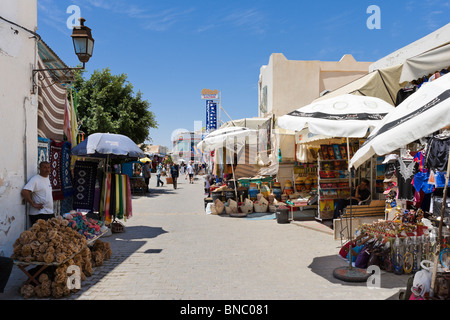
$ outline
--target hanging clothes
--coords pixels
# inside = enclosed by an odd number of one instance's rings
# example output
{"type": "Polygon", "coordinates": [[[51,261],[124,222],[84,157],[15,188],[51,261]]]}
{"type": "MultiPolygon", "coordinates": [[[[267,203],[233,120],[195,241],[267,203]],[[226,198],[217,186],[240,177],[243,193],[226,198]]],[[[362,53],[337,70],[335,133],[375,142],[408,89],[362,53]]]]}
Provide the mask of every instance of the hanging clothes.
{"type": "Polygon", "coordinates": [[[417,169],[417,163],[411,160],[403,160],[400,156],[396,162],[395,161],[397,179],[398,183],[398,198],[410,201],[414,201],[414,194],[415,190],[412,181],[413,178],[417,169]]]}
{"type": "Polygon", "coordinates": [[[406,87],[399,90],[396,97],[396,101],[395,106],[397,106],[403,102],[405,100],[411,95],[417,91],[417,87],[415,86],[411,86],[413,87],[406,87]]]}
{"type": "Polygon", "coordinates": [[[450,147],[450,137],[446,134],[438,135],[431,138],[428,144],[428,149],[426,157],[426,164],[427,168],[432,169],[436,171],[446,171],[447,169],[448,156],[450,147]]]}
{"type": "Polygon", "coordinates": [[[423,152],[419,151],[415,156],[413,160],[417,165],[417,170],[416,174],[415,174],[412,182],[417,192],[423,191],[423,193],[428,194],[432,193],[434,190],[434,185],[428,183],[429,178],[430,174],[428,170],[425,165],[425,156],[423,152]]]}

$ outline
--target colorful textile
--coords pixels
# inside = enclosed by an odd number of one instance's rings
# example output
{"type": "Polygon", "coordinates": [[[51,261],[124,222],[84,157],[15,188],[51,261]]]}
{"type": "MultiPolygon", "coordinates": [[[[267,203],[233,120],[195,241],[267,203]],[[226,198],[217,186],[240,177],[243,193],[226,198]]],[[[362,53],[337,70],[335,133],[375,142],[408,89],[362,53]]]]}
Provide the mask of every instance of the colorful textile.
{"type": "MultiPolygon", "coordinates": [[[[45,138],[63,141],[64,133],[64,120],[66,96],[67,92],[65,88],[58,83],[55,83],[51,75],[48,71],[45,70],[43,79],[38,82],[39,89],[38,92],[38,110],[37,114],[38,116],[37,123],[38,135],[45,138]]],[[[40,57],[38,57],[38,69],[44,69],[45,65],[40,57]]]]}
{"type": "Polygon", "coordinates": [[[112,219],[114,220],[116,216],[116,182],[115,175],[111,173],[110,176],[111,174],[110,197],[110,204],[109,211],[112,219]]]}
{"type": "Polygon", "coordinates": [[[107,173],[106,175],[105,186],[106,184],[105,197],[105,221],[109,222],[109,224],[112,220],[112,216],[110,212],[111,194],[111,173],[107,173]]]}
{"type": "Polygon", "coordinates": [[[45,161],[49,162],[50,143],[50,139],[45,138],[41,137],[38,137],[38,168],[40,163],[40,162],[45,161]]]}
{"type": "Polygon", "coordinates": [[[78,161],[75,163],[74,174],[74,179],[73,183],[74,189],[74,194],[73,209],[83,209],[92,210],[94,206],[95,184],[96,182],[98,162],[92,162],[78,161]]]}
{"type": "Polygon", "coordinates": [[[116,216],[117,218],[122,219],[122,217],[120,217],[120,184],[119,175],[117,174],[114,175],[115,181],[115,197],[116,195],[115,202],[115,212],[116,216]],[[117,217],[118,216],[119,214],[119,217],[117,217]]]}
{"type": "Polygon", "coordinates": [[[131,188],[130,180],[129,176],[126,176],[127,192],[127,217],[130,218],[132,217],[132,205],[131,188]]]}
{"type": "Polygon", "coordinates": [[[71,143],[67,142],[66,141],[63,145],[62,150],[61,172],[62,190],[65,198],[66,197],[73,195],[73,190],[70,167],[70,157],[71,143]]]}
{"type": "Polygon", "coordinates": [[[63,200],[64,196],[62,188],[61,174],[62,152],[62,148],[64,144],[64,141],[58,142],[51,139],[50,148],[50,163],[51,169],[49,177],[52,185],[53,195],[53,200],[63,200]]]}
{"type": "Polygon", "coordinates": [[[72,142],[72,133],[70,117],[71,113],[71,107],[67,98],[67,96],[66,94],[65,100],[64,119],[63,129],[65,137],[67,138],[67,141],[72,142]]]}

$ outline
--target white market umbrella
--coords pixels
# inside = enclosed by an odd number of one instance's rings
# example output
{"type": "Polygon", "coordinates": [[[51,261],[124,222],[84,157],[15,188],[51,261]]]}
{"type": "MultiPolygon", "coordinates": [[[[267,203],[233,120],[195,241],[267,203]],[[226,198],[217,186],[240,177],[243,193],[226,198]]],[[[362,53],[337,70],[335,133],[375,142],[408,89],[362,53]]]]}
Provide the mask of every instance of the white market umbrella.
{"type": "MultiPolygon", "coordinates": [[[[239,152],[245,145],[246,141],[246,137],[253,137],[253,142],[256,143],[258,131],[244,127],[229,127],[216,130],[206,136],[202,141],[197,144],[197,148],[202,151],[206,151],[207,152],[225,147],[227,150],[239,152]]],[[[235,181],[234,186],[236,197],[237,201],[237,195],[236,182],[233,164],[232,167],[233,178],[235,181]]]]}
{"type": "Polygon", "coordinates": [[[355,154],[351,160],[350,165],[356,168],[375,155],[384,155],[403,147],[419,139],[429,135],[449,125],[450,125],[450,73],[431,82],[423,84],[419,90],[406,99],[384,118],[384,119],[372,132],[366,141],[362,146],[355,154]]]}
{"type": "MultiPolygon", "coordinates": [[[[306,106],[296,110],[278,119],[278,126],[284,129],[291,130],[300,131],[307,126],[310,132],[314,134],[332,137],[347,137],[347,151],[349,155],[349,138],[361,138],[366,136],[369,130],[377,125],[394,107],[385,101],[378,98],[365,96],[359,96],[348,94],[344,94],[333,98],[314,102],[306,106]]],[[[365,281],[368,277],[365,269],[354,268],[351,263],[352,259],[349,259],[349,266],[335,269],[333,274],[336,278],[347,281],[365,281]]],[[[350,230],[352,230],[352,206],[350,202],[350,230]]],[[[349,186],[350,184],[351,175],[349,175],[349,186]]],[[[351,168],[349,165],[349,172],[351,168]]]]}
{"type": "Polygon", "coordinates": [[[245,144],[245,138],[252,136],[257,137],[258,132],[259,131],[243,127],[228,127],[226,128],[218,129],[207,135],[202,141],[197,144],[197,148],[202,151],[206,151],[206,152],[218,149],[224,147],[233,151],[241,149],[245,144]]]}
{"type": "Polygon", "coordinates": [[[383,118],[388,113],[394,109],[392,105],[378,98],[365,96],[360,96],[349,94],[343,94],[343,95],[320,101],[314,102],[310,104],[278,118],[278,126],[283,129],[301,131],[307,125],[311,133],[333,137],[361,138],[365,137],[369,129],[376,126],[383,118]]]}
{"type": "Polygon", "coordinates": [[[95,133],[90,135],[83,141],[76,146],[71,151],[72,155],[90,157],[100,157],[104,158],[109,157],[114,158],[123,157],[121,158],[130,157],[142,158],[147,155],[136,145],[136,143],[127,136],[119,134],[103,133],[95,133]]]}

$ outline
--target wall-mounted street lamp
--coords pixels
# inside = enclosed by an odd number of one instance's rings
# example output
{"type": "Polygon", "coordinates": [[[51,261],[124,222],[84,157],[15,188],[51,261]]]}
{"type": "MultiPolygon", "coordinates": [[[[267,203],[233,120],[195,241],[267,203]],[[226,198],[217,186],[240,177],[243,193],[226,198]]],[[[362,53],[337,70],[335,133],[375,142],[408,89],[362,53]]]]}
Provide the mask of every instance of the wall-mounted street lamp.
{"type": "MultiPolygon", "coordinates": [[[[35,81],[35,77],[36,73],[43,72],[47,72],[54,78],[59,79],[66,78],[72,71],[85,69],[85,64],[92,57],[94,45],[95,40],[93,39],[90,28],[84,25],[85,19],[80,17],[80,25],[74,27],[71,35],[73,43],[75,53],[78,57],[79,61],[83,63],[83,66],[79,68],[57,68],[35,69],[33,71],[33,93],[36,84],[35,81]]],[[[46,76],[39,74],[39,79],[43,80],[46,76]]]]}
{"type": "Polygon", "coordinates": [[[91,33],[91,29],[83,24],[86,20],[84,18],[80,18],[80,26],[73,28],[73,32],[71,36],[73,40],[74,49],[76,54],[78,57],[79,61],[83,63],[83,70],[84,68],[84,64],[92,57],[94,45],[94,40],[91,33]]]}

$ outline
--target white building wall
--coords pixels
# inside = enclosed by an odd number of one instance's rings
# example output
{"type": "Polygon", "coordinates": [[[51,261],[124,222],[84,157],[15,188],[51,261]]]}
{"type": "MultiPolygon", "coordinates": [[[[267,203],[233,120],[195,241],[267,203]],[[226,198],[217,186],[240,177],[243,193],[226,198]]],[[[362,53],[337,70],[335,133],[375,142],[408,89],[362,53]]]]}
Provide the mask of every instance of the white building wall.
{"type": "MultiPolygon", "coordinates": [[[[26,206],[22,203],[21,190],[28,179],[37,173],[37,95],[32,94],[32,71],[36,62],[37,50],[36,42],[32,34],[19,27],[0,19],[0,255],[8,256],[12,255],[12,244],[26,227],[26,206]]],[[[37,29],[37,0],[0,0],[0,16],[32,31],[37,29]]]]}
{"type": "Polygon", "coordinates": [[[370,71],[382,69],[402,64],[408,59],[416,56],[430,50],[448,43],[450,42],[450,23],[443,27],[412,43],[382,58],[370,65],[369,70],[370,71]]]}

